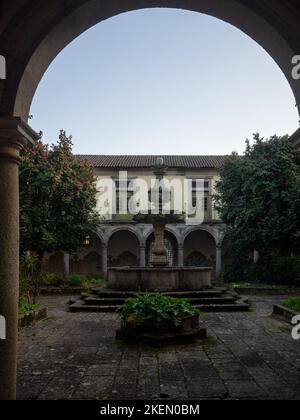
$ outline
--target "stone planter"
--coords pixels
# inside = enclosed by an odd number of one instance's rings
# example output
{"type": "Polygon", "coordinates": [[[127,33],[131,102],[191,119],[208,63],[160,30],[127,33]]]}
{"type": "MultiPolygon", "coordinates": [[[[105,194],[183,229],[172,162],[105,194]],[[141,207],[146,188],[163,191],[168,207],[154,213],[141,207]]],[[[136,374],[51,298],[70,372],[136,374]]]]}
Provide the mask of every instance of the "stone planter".
{"type": "Polygon", "coordinates": [[[23,315],[20,315],[18,321],[18,325],[19,329],[29,326],[34,322],[47,318],[48,314],[47,313],[47,308],[41,308],[38,310],[34,311],[30,311],[23,315]]]}
{"type": "Polygon", "coordinates": [[[168,322],[153,323],[149,321],[137,327],[134,322],[122,322],[121,328],[117,330],[116,337],[119,339],[138,344],[139,343],[145,344],[156,347],[160,347],[171,344],[179,344],[193,341],[197,339],[204,339],[208,336],[205,328],[200,328],[199,323],[199,315],[196,315],[185,318],[182,322],[180,326],[176,327],[168,322]]]}

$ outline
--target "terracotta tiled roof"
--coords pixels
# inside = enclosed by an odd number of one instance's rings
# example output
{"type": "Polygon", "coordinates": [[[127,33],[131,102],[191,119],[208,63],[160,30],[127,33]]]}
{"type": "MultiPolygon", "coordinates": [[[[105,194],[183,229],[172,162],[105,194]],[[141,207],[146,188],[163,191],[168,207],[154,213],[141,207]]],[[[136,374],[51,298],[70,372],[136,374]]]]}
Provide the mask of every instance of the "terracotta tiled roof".
{"type": "Polygon", "coordinates": [[[210,168],[219,169],[224,163],[227,157],[228,156],[171,156],[173,155],[165,156],[157,156],[149,155],[145,156],[137,155],[113,155],[77,155],[77,159],[87,161],[92,166],[96,168],[132,169],[137,168],[152,168],[157,162],[157,157],[162,157],[164,161],[164,164],[170,168],[182,168],[186,169],[191,168],[197,169],[206,168],[210,168]]]}

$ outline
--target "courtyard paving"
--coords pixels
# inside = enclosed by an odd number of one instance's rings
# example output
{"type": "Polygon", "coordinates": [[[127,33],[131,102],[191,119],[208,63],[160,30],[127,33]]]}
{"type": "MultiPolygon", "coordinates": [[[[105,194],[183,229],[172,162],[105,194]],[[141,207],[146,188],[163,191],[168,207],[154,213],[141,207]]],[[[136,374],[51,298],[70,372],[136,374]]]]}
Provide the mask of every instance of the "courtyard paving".
{"type": "Polygon", "coordinates": [[[202,321],[208,329],[209,339],[203,342],[160,350],[142,346],[128,346],[116,341],[114,337],[119,321],[115,314],[72,314],[67,311],[68,297],[51,297],[41,298],[41,302],[49,307],[49,319],[21,331],[19,337],[18,399],[39,399],[43,400],[80,399],[120,400],[125,399],[151,399],[155,400],[184,399],[300,399],[300,341],[294,341],[291,336],[291,327],[287,324],[271,317],[272,305],[281,301],[283,297],[260,297],[251,297],[252,311],[248,313],[228,314],[205,314],[202,321]]]}

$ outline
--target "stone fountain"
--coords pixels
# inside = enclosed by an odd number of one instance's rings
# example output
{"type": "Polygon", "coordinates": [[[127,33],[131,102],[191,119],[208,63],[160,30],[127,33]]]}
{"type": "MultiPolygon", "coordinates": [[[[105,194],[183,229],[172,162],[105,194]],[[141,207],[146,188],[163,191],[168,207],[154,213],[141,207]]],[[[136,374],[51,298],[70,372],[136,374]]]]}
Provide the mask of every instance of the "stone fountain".
{"type": "Polygon", "coordinates": [[[157,291],[161,292],[178,291],[189,291],[206,289],[212,287],[212,267],[197,268],[169,267],[168,254],[164,241],[165,235],[165,229],[167,224],[184,223],[184,214],[179,215],[172,211],[165,214],[163,206],[164,183],[163,182],[167,169],[162,158],[158,158],[154,171],[156,178],[156,182],[154,190],[154,195],[155,198],[152,212],[135,216],[136,223],[152,224],[154,232],[154,244],[150,263],[152,267],[145,267],[133,268],[129,267],[111,268],[108,271],[108,289],[127,291],[157,291]]]}

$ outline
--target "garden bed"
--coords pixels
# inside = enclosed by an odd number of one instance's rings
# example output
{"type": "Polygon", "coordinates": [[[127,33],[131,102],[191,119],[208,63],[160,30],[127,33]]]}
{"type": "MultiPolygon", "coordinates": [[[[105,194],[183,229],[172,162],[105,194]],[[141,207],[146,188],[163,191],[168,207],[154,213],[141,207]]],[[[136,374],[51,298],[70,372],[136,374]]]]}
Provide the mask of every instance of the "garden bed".
{"type": "Polygon", "coordinates": [[[300,289],[298,288],[285,286],[271,285],[265,285],[245,283],[239,284],[229,284],[229,288],[233,290],[240,295],[262,295],[281,296],[285,295],[290,296],[300,296],[300,289]]]}
{"type": "Polygon", "coordinates": [[[276,315],[280,316],[286,320],[290,323],[291,323],[294,317],[300,315],[300,297],[299,295],[296,297],[291,297],[283,301],[281,305],[274,305],[273,312],[274,315],[276,315]]]}
{"type": "Polygon", "coordinates": [[[273,308],[273,313],[274,315],[279,316],[285,320],[289,323],[291,323],[292,320],[295,316],[300,315],[300,312],[297,312],[290,309],[281,305],[274,305],[273,308]]]}
{"type": "Polygon", "coordinates": [[[106,283],[102,278],[98,277],[88,277],[80,275],[74,274],[69,275],[65,278],[60,279],[55,277],[55,275],[47,273],[46,278],[47,278],[46,283],[42,284],[39,291],[39,294],[44,296],[61,295],[77,295],[91,290],[96,287],[100,289],[105,287],[106,283]]]}
{"type": "Polygon", "coordinates": [[[37,309],[29,311],[24,314],[19,315],[18,324],[19,329],[29,326],[33,323],[39,321],[48,317],[47,308],[43,307],[37,309]]]}

